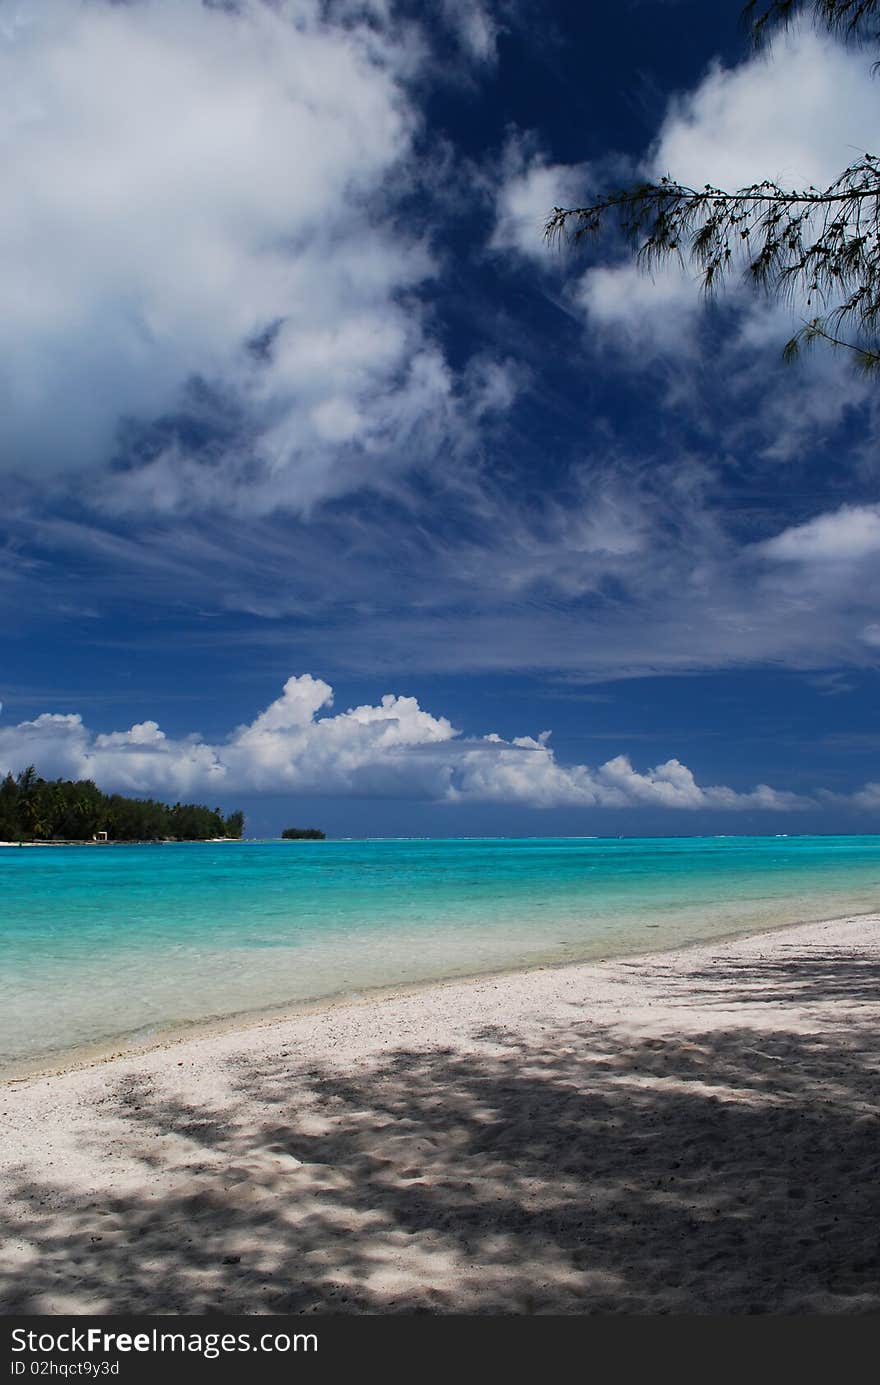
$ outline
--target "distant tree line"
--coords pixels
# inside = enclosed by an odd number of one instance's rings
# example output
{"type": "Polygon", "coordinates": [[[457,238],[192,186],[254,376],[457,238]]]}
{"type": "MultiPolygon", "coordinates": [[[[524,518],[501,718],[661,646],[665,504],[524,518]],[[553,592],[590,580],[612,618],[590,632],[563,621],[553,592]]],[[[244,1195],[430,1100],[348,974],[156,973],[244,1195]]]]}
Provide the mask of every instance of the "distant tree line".
{"type": "Polygon", "coordinates": [[[32,765],[15,777],[10,772],[0,784],[0,840],[13,841],[90,840],[103,831],[112,841],[201,840],[223,837],[241,838],[245,815],[239,810],[224,818],[219,808],[212,810],[202,805],[176,803],[172,806],[150,799],[128,798],[118,794],[108,795],[99,790],[93,781],[44,780],[32,765]]]}
{"type": "Polygon", "coordinates": [[[282,835],[282,839],[289,840],[326,840],[326,834],[321,830],[314,828],[297,828],[291,827],[283,830],[282,835]]]}

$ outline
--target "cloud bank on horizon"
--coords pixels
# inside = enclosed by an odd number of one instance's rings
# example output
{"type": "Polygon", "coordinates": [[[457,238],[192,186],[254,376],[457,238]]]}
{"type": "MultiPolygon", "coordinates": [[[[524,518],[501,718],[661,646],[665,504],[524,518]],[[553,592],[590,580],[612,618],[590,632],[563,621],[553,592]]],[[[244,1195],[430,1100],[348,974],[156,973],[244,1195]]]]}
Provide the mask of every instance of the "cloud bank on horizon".
{"type": "MultiPolygon", "coordinates": [[[[713,809],[738,811],[798,809],[814,806],[815,800],[760,784],[746,794],[721,785],[699,786],[690,769],[675,758],[646,771],[635,770],[628,757],[620,754],[597,767],[558,764],[548,743],[550,732],[506,740],[491,732],[478,740],[464,739],[447,718],[424,711],[415,698],[386,694],[377,705],[361,705],[340,713],[318,715],[333,704],[333,689],[323,680],[305,674],[288,678],[281,696],[249,723],[239,727],[221,744],[207,744],[196,734],[177,740],[168,738],[154,721],[141,722],[125,731],[94,735],[78,714],[45,713],[29,721],[0,729],[0,773],[16,772],[33,763],[44,777],[92,778],[105,790],[164,795],[251,793],[398,798],[433,802],[492,802],[533,807],[713,809]]],[[[878,786],[868,785],[861,806],[872,806],[878,786]]]]}

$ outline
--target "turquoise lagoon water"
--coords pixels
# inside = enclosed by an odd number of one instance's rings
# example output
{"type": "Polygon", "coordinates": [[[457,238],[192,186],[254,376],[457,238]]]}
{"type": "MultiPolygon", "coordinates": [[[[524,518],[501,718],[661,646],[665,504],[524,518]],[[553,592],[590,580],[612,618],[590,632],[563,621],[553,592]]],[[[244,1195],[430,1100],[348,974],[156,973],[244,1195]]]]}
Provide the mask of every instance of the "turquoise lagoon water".
{"type": "Polygon", "coordinates": [[[880,910],[880,837],[607,839],[476,839],[280,842],[0,849],[0,1069],[56,1058],[78,1049],[139,1042],[178,1027],[438,979],[650,950],[789,923],[880,910]]]}

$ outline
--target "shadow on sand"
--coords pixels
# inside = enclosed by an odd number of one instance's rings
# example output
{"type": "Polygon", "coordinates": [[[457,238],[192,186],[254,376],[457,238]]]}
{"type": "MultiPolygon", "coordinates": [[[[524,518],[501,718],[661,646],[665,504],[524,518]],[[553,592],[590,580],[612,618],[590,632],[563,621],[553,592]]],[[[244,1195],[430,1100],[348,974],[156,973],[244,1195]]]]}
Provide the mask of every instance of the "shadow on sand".
{"type": "MultiPolygon", "coordinates": [[[[0,1298],[6,1314],[44,1311],[181,1313],[428,1312],[724,1313],[880,1311],[880,1121],[878,1117],[878,1025],[866,1017],[820,1035],[786,1028],[785,1005],[796,1000],[877,1001],[877,969],[836,957],[802,959],[766,966],[760,998],[780,1011],[776,1027],[637,1039],[579,1018],[548,1028],[545,1046],[528,1045],[501,1028],[484,1029],[470,1052],[406,1049],[365,1061],[354,1078],[328,1066],[303,1068],[291,1052],[232,1068],[231,1098],[219,1110],[160,1096],[146,1078],[122,1080],[110,1095],[110,1108],[129,1117],[128,1150],[146,1169],[168,1169],[170,1143],[187,1151],[185,1167],[168,1191],[153,1197],[120,1197],[99,1203],[58,1186],[23,1180],[3,1212],[4,1235],[31,1248],[12,1270],[0,1270],[0,1298]],[[260,1103],[258,1125],[243,1110],[244,1098],[260,1103]]],[[[692,973],[694,1003],[711,1003],[723,978],[727,1005],[740,993],[754,1003],[757,963],[712,970],[713,995],[700,995],[700,972],[692,973]]]]}

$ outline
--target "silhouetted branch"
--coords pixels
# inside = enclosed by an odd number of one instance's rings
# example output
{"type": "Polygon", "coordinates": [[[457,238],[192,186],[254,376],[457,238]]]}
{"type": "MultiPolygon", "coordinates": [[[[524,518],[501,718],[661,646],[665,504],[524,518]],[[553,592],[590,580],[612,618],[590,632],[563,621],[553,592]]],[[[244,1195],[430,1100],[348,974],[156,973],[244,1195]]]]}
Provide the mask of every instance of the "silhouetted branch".
{"type": "MultiPolygon", "coordinates": [[[[790,300],[805,295],[807,307],[817,303],[824,309],[798,337],[811,340],[819,337],[857,352],[863,364],[878,355],[876,339],[880,322],[880,160],[866,152],[825,189],[788,190],[768,179],[731,192],[709,184],[699,191],[667,177],[615,193],[578,209],[555,208],[544,229],[549,241],[567,238],[576,244],[603,231],[612,220],[635,250],[639,263],[649,270],[670,257],[695,266],[705,291],[711,294],[735,267],[741,267],[752,286],[790,300]],[[849,325],[855,338],[847,341],[841,332],[849,325]]],[[[787,357],[797,353],[789,342],[787,357]]]]}

